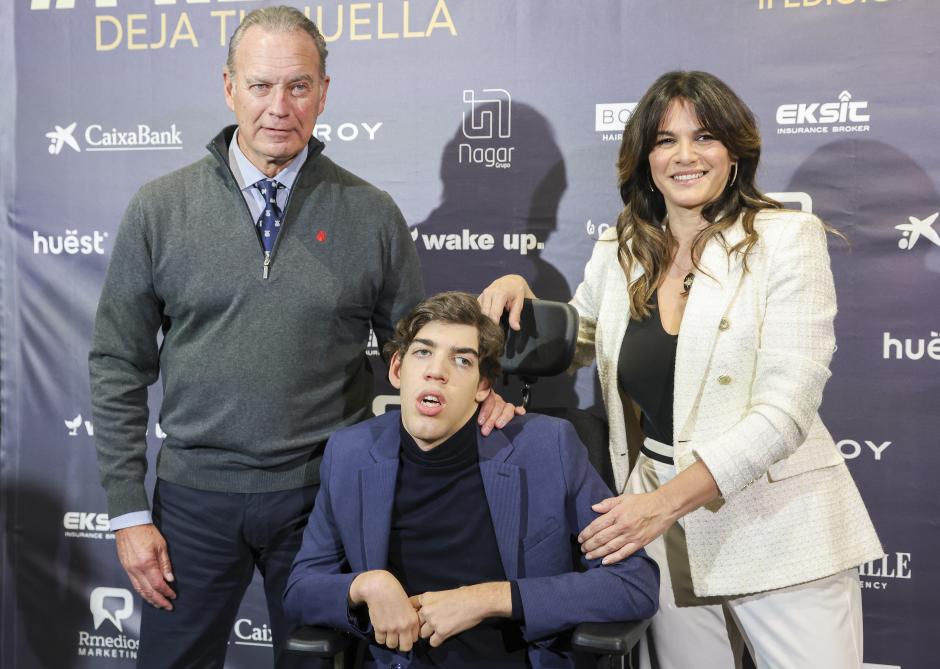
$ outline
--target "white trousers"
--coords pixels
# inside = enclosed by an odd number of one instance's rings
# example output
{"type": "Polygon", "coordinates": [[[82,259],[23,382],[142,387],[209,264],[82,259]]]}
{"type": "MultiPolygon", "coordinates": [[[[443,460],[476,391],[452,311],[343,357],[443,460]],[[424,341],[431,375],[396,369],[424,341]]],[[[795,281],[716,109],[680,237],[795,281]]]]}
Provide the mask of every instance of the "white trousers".
{"type": "MultiPolygon", "coordinates": [[[[641,669],[740,669],[745,645],[759,669],[861,669],[863,648],[861,594],[856,568],[847,570],[825,578],[793,586],[745,596],[703,598],[695,596],[692,588],[684,530],[681,521],[646,547],[646,552],[659,564],[661,575],[660,610],[653,619],[647,638],[640,643],[641,669]]],[[[627,493],[651,492],[675,476],[675,467],[641,455],[626,485],[627,493]]]]}

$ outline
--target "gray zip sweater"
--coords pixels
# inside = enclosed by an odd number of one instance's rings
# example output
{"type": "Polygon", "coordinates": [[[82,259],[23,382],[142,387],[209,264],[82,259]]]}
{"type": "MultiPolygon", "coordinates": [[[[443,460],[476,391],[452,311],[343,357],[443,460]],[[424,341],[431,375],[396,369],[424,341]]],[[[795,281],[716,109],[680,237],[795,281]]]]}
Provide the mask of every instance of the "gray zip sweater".
{"type": "Polygon", "coordinates": [[[365,351],[371,324],[381,345],[395,325],[422,297],[419,261],[407,227],[392,198],[320,155],[324,145],[314,139],[291,192],[265,279],[263,269],[264,256],[252,218],[228,164],[228,145],[235,127],[231,125],[209,144],[210,156],[143,186],[131,201],[118,232],[99,303],[89,361],[98,461],[111,517],[149,508],[144,483],[146,470],[147,388],[161,375],[164,395],[159,423],[167,436],[158,455],[157,476],[196,489],[231,492],[261,492],[289,489],[317,482],[323,443],[334,430],[367,417],[373,379],[365,351]],[[157,332],[162,330],[163,340],[158,349],[157,332]]]}

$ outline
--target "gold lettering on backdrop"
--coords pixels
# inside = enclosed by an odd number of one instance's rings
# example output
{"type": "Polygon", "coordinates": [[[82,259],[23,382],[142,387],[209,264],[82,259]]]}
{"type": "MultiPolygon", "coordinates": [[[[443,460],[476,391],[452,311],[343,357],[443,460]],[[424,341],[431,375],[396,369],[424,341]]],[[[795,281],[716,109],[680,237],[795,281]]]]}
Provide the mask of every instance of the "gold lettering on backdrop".
{"type": "MultiPolygon", "coordinates": [[[[121,19],[108,15],[99,15],[95,17],[96,34],[95,39],[95,51],[112,51],[123,45],[128,50],[162,49],[167,47],[168,23],[168,14],[161,12],[158,16],[136,13],[128,14],[122,23],[121,19]],[[155,25],[147,25],[151,21],[155,25]]],[[[169,39],[168,48],[175,48],[179,42],[190,42],[193,48],[199,48],[198,40],[187,12],[181,12],[175,20],[173,32],[169,39]]],[[[170,15],[169,21],[174,20],[170,15]]]]}
{"type": "MultiPolygon", "coordinates": [[[[436,32],[445,32],[456,38],[458,34],[455,22],[446,0],[385,0],[377,2],[359,2],[311,5],[301,8],[305,15],[314,20],[327,42],[333,42],[344,38],[353,41],[412,39],[429,37],[436,32]]],[[[199,40],[187,10],[177,14],[169,12],[130,13],[125,16],[101,14],[95,17],[95,51],[111,51],[121,48],[129,50],[149,50],[172,49],[187,42],[194,48],[199,48],[199,40]]],[[[219,46],[225,47],[231,34],[249,10],[225,8],[207,11],[209,17],[218,21],[219,46]]],[[[235,2],[240,0],[185,0],[188,5],[202,5],[211,2],[235,2]]],[[[173,7],[184,0],[152,0],[156,5],[173,7]]],[[[771,6],[774,0],[758,0],[771,6]]],[[[197,19],[205,17],[197,11],[197,19]]],[[[834,0],[808,0],[813,2],[834,0]]],[[[807,0],[785,0],[790,2],[807,0]]]]}
{"type": "Polygon", "coordinates": [[[368,17],[362,18],[358,16],[359,9],[370,9],[370,3],[354,3],[350,5],[349,13],[350,25],[350,41],[365,40],[373,39],[371,33],[361,33],[357,30],[357,26],[363,25],[368,27],[370,20],[368,17]]]}
{"type": "Polygon", "coordinates": [[[122,25],[119,20],[112,16],[106,15],[99,15],[95,17],[96,39],[96,51],[108,51],[116,49],[123,39],[123,30],[122,25]],[[114,30],[114,40],[106,44],[102,39],[102,27],[106,24],[110,24],[114,30]]]}
{"type": "Polygon", "coordinates": [[[438,0],[437,5],[432,16],[425,35],[429,36],[434,29],[439,27],[448,29],[452,35],[456,37],[457,33],[451,16],[444,0],[438,0]],[[442,17],[439,21],[438,19],[442,14],[442,17]]]}
{"type": "MultiPolygon", "coordinates": [[[[323,7],[318,5],[316,15],[317,17],[315,22],[324,38],[325,42],[331,42],[337,40],[342,35],[343,29],[343,17],[344,5],[340,4],[337,7],[336,31],[332,34],[328,34],[325,28],[323,18],[323,7]]],[[[309,16],[309,8],[308,13],[309,16]]]]}
{"type": "Polygon", "coordinates": [[[166,26],[166,14],[162,12],[161,17],[161,21],[160,40],[149,45],[149,49],[159,49],[164,47],[166,43],[166,37],[167,33],[166,26]]]}
{"type": "Polygon", "coordinates": [[[425,33],[421,31],[413,31],[409,29],[410,5],[408,0],[403,0],[403,5],[402,9],[403,17],[403,34],[404,38],[411,38],[424,37],[425,33]]]}
{"type": "MultiPolygon", "coordinates": [[[[870,5],[887,3],[892,0],[758,0],[758,10],[771,10],[776,8],[783,9],[805,9],[819,7],[846,6],[853,5],[870,5]]],[[[901,0],[893,0],[898,3],[901,0]]]]}
{"type": "Polygon", "coordinates": [[[198,42],[187,14],[183,12],[180,17],[170,43],[170,48],[175,48],[178,41],[185,40],[191,41],[194,48],[198,48],[198,42]]]}
{"type": "Polygon", "coordinates": [[[228,37],[235,28],[229,29],[228,26],[228,18],[235,16],[236,12],[235,10],[217,10],[210,12],[210,16],[219,17],[220,33],[219,46],[225,46],[228,37]]]}
{"type": "Polygon", "coordinates": [[[377,20],[378,28],[378,39],[398,39],[401,35],[397,32],[385,32],[384,27],[384,2],[378,2],[378,22],[377,20]]]}
{"type": "Polygon", "coordinates": [[[126,18],[127,22],[126,34],[127,40],[127,46],[128,50],[143,50],[147,49],[147,43],[136,43],[134,37],[146,35],[147,31],[146,27],[138,27],[134,24],[140,21],[146,21],[148,15],[144,14],[128,14],[126,18]]]}

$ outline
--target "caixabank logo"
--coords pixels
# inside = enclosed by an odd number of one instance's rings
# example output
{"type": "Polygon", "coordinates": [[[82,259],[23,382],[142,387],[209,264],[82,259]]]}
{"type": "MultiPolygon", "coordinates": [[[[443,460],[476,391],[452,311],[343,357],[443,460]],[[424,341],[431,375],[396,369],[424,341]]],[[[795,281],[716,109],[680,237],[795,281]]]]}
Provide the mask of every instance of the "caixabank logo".
{"type": "Polygon", "coordinates": [[[869,101],[856,99],[848,90],[842,90],[835,101],[787,103],[778,106],[775,116],[778,135],[833,134],[849,134],[866,133],[870,131],[869,101]]]}
{"type": "Polygon", "coordinates": [[[898,248],[904,251],[912,251],[920,239],[925,239],[940,247],[940,234],[933,226],[940,215],[940,210],[928,216],[921,218],[914,216],[909,216],[907,223],[895,225],[894,228],[900,231],[900,237],[897,242],[898,248]]]}
{"type": "Polygon", "coordinates": [[[234,623],[232,632],[234,637],[232,642],[236,645],[264,647],[269,648],[273,647],[273,639],[271,629],[267,623],[256,624],[251,618],[240,618],[234,623]]]}
{"type": "Polygon", "coordinates": [[[152,126],[146,123],[139,123],[124,127],[108,127],[99,123],[93,123],[80,127],[77,121],[62,125],[53,122],[52,129],[43,134],[48,141],[47,152],[52,156],[61,156],[72,153],[95,152],[173,150],[181,150],[183,146],[182,133],[175,123],[162,126],[152,126]]]}
{"type": "Polygon", "coordinates": [[[478,91],[469,88],[462,91],[462,99],[465,105],[462,114],[461,129],[463,137],[468,141],[458,143],[458,163],[464,165],[477,165],[489,168],[504,169],[510,168],[515,147],[510,145],[512,130],[512,98],[508,90],[501,88],[485,88],[478,91]]]}
{"type": "Polygon", "coordinates": [[[139,646],[139,639],[128,635],[124,625],[134,614],[134,599],[131,592],[125,588],[105,587],[93,588],[89,597],[89,606],[92,626],[78,631],[77,656],[107,659],[127,659],[136,660],[139,646]]]}

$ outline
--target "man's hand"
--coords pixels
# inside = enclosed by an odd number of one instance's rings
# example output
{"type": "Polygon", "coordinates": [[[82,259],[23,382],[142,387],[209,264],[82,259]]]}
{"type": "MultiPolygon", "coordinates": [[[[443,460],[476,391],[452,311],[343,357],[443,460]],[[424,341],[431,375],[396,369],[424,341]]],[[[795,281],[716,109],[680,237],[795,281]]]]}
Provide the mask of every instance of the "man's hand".
{"type": "Polygon", "coordinates": [[[118,530],[114,533],[117,552],[120,562],[127,573],[134,589],[146,601],[155,607],[170,610],[174,609],[171,602],[177,596],[168,584],[173,582],[174,578],[165,540],[157,528],[152,524],[144,524],[118,530]]]}
{"type": "Polygon", "coordinates": [[[516,415],[523,415],[526,411],[522,406],[518,407],[504,401],[502,397],[491,389],[485,400],[481,403],[478,415],[478,423],[481,427],[481,433],[485,436],[489,435],[494,427],[501,430],[516,415]]]}
{"type": "Polygon", "coordinates": [[[416,611],[398,580],[390,572],[383,570],[375,570],[362,573],[355,578],[350,587],[349,598],[352,605],[367,604],[376,643],[408,653],[417,640],[420,626],[416,611]]]}
{"type": "Polygon", "coordinates": [[[411,597],[411,604],[418,608],[418,616],[421,622],[420,637],[429,639],[431,647],[438,647],[448,638],[474,627],[487,617],[509,617],[513,614],[510,582],[494,582],[462,587],[450,590],[425,593],[411,597]]]}

